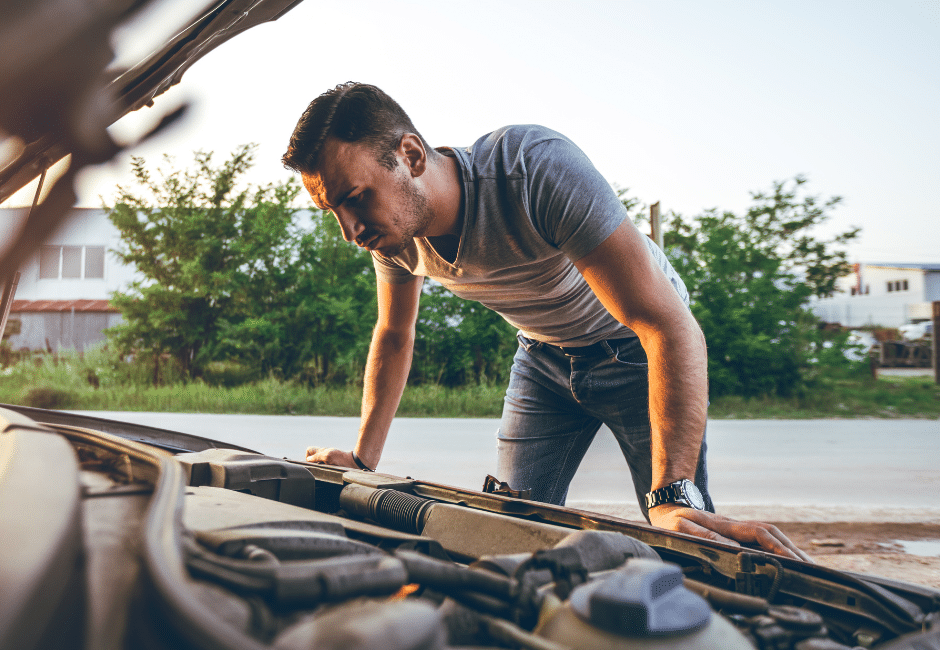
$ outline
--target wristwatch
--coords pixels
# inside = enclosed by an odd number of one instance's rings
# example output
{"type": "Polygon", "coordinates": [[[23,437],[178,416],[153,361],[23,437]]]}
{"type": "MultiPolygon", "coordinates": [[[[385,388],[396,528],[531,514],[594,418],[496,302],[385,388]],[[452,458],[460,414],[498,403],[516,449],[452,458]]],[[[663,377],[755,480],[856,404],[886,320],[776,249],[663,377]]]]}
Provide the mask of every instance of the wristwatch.
{"type": "Polygon", "coordinates": [[[700,491],[690,479],[682,479],[669,485],[650,492],[645,495],[646,504],[648,509],[661,505],[671,503],[699,510],[705,510],[705,501],[700,491]]]}

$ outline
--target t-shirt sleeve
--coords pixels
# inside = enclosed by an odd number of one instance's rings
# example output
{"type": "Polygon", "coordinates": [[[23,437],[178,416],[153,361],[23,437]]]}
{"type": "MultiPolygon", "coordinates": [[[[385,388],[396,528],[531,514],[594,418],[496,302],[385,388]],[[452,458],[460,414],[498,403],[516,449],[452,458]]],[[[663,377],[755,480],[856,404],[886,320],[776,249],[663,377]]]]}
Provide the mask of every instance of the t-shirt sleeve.
{"type": "Polygon", "coordinates": [[[531,216],[535,227],[545,239],[560,249],[574,262],[585,256],[610,236],[627,218],[626,211],[613,189],[579,148],[562,136],[538,142],[527,154],[527,170],[531,216]]]}
{"type": "Polygon", "coordinates": [[[404,284],[410,281],[414,276],[410,271],[397,264],[394,260],[373,251],[371,254],[377,279],[390,284],[404,284]]]}

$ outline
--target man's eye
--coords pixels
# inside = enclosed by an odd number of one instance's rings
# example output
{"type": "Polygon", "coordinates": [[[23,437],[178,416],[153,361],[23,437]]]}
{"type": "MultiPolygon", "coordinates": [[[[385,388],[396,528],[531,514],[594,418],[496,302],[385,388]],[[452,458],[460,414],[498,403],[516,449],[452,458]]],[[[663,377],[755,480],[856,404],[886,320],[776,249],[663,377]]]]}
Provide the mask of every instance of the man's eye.
{"type": "Polygon", "coordinates": [[[362,194],[358,194],[358,195],[347,197],[344,202],[348,205],[354,205],[358,203],[362,198],[362,194]]]}

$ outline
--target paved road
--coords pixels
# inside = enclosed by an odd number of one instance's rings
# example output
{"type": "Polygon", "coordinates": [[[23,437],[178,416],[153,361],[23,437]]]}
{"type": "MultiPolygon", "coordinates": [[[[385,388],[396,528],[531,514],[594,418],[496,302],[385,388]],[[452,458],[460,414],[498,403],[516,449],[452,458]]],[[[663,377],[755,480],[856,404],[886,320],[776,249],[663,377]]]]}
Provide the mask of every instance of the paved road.
{"type": "MultiPolygon", "coordinates": [[[[769,520],[940,521],[940,420],[712,420],[708,425],[710,488],[720,512],[769,520]]],[[[495,472],[495,419],[424,419],[398,418],[393,426],[379,470],[385,472],[479,490],[486,474],[495,472]]],[[[352,447],[359,418],[94,412],[89,415],[136,422],[231,442],[279,457],[301,458],[306,445],[352,447]]],[[[638,515],[627,468],[611,433],[602,427],[569,491],[568,505],[610,512],[635,519],[638,515]]]]}

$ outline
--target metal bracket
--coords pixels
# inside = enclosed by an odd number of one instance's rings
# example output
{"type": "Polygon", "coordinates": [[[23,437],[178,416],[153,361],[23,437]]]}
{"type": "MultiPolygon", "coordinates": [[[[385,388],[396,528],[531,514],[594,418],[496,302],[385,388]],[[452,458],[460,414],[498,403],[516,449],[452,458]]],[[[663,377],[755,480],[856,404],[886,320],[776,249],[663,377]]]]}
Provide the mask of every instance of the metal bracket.
{"type": "Polygon", "coordinates": [[[527,500],[531,500],[531,489],[521,490],[513,490],[506,482],[502,482],[492,475],[486,475],[484,482],[482,492],[489,494],[496,494],[509,497],[527,500]]]}

